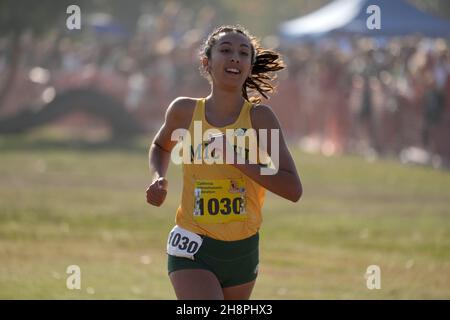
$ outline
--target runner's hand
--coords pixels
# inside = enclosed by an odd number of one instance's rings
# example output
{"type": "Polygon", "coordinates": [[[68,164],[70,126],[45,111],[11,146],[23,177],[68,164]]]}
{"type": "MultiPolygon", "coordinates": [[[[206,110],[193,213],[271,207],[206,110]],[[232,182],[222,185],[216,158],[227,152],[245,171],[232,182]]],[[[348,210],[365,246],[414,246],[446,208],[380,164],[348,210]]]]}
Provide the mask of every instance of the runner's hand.
{"type": "Polygon", "coordinates": [[[165,199],[167,194],[168,182],[164,177],[160,177],[160,178],[156,180],[148,187],[146,191],[147,201],[150,204],[159,207],[163,203],[165,199]]]}

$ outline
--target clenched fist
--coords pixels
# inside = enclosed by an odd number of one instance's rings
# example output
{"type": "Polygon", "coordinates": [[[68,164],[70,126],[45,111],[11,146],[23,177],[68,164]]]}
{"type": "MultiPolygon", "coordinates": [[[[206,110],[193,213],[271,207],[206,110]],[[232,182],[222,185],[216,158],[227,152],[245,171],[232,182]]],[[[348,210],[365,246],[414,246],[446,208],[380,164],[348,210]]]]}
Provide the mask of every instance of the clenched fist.
{"type": "Polygon", "coordinates": [[[166,197],[167,193],[168,182],[164,177],[160,177],[160,178],[156,180],[150,185],[146,191],[147,201],[149,204],[160,207],[164,201],[166,197]]]}

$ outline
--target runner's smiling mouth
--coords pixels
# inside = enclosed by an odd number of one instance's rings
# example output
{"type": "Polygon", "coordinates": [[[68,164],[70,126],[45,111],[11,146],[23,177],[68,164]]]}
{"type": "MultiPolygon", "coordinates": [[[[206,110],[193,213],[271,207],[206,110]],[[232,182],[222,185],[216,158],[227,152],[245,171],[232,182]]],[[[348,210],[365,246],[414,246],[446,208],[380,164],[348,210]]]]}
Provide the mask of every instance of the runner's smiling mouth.
{"type": "Polygon", "coordinates": [[[241,72],[241,71],[235,68],[227,68],[224,70],[228,73],[235,74],[240,74],[241,72]]]}

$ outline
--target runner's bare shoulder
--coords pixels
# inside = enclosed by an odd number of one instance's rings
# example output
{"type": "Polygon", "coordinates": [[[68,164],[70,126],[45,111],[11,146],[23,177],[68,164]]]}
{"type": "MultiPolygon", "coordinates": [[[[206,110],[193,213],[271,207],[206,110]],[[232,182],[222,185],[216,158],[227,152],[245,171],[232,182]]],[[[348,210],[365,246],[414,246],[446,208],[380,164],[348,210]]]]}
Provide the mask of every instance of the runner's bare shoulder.
{"type": "Polygon", "coordinates": [[[263,104],[259,104],[257,105],[253,105],[250,111],[251,120],[252,124],[255,129],[262,129],[279,128],[279,122],[277,117],[271,107],[267,105],[263,104]]]}
{"type": "Polygon", "coordinates": [[[169,106],[166,113],[166,125],[173,128],[183,128],[188,129],[198,99],[194,98],[186,97],[179,97],[172,101],[172,102],[169,106]]]}
{"type": "Polygon", "coordinates": [[[167,109],[164,123],[156,135],[154,139],[154,143],[164,150],[170,152],[176,144],[176,141],[173,141],[172,136],[175,131],[179,129],[183,129],[188,130],[194,110],[196,105],[197,99],[185,97],[179,97],[172,102],[167,109]]]}

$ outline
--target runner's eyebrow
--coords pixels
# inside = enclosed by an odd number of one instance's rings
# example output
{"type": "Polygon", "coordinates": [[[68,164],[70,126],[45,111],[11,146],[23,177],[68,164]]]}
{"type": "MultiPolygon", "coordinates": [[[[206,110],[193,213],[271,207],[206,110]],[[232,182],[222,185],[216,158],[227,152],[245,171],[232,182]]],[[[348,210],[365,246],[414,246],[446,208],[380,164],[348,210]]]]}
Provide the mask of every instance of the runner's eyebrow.
{"type": "MultiPolygon", "coordinates": [[[[221,42],[219,45],[219,46],[222,45],[226,44],[228,45],[232,45],[232,43],[228,41],[223,41],[225,42],[221,42]]],[[[243,43],[239,46],[244,47],[245,47],[249,49],[251,48],[246,44],[243,43]]]]}

